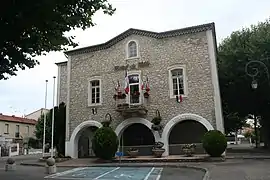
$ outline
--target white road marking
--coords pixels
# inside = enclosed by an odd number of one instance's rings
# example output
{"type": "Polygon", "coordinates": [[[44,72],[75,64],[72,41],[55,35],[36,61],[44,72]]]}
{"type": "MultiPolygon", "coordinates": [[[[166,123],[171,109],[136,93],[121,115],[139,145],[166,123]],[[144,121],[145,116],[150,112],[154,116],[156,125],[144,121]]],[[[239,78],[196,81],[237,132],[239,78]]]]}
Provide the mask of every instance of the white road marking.
{"type": "Polygon", "coordinates": [[[145,177],[144,180],[148,180],[149,177],[155,168],[154,166],[145,177]]]}
{"type": "Polygon", "coordinates": [[[158,175],[157,174],[156,180],[159,180],[161,178],[161,174],[163,170],[163,168],[161,168],[158,175]]]}
{"type": "Polygon", "coordinates": [[[114,169],[103,174],[102,174],[99,176],[93,179],[98,179],[106,175],[119,169],[121,168],[119,167],[118,167],[114,169]]]}
{"type": "Polygon", "coordinates": [[[60,176],[65,175],[69,173],[75,172],[81,170],[86,169],[86,167],[82,167],[84,168],[76,168],[62,172],[50,175],[49,175],[43,178],[55,178],[60,176]]]}

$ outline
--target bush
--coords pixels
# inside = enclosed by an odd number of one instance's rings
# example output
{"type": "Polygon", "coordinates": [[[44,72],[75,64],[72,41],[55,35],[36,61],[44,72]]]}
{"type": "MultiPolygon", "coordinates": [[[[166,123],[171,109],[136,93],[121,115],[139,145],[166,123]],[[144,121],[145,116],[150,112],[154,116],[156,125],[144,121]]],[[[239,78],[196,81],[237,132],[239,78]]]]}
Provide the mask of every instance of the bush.
{"type": "Polygon", "coordinates": [[[36,149],[43,147],[42,146],[42,145],[39,140],[34,138],[30,137],[28,141],[28,147],[30,147],[36,149]]]}
{"type": "Polygon", "coordinates": [[[103,127],[101,128],[100,128],[96,131],[92,140],[92,144],[93,150],[96,156],[102,159],[107,160],[111,159],[114,157],[118,147],[118,138],[114,131],[109,127],[103,127]]]}
{"type": "Polygon", "coordinates": [[[213,157],[220,157],[225,150],[226,150],[227,146],[227,141],[225,135],[221,132],[217,130],[211,130],[206,133],[205,134],[203,138],[203,147],[208,154],[213,157]]]}

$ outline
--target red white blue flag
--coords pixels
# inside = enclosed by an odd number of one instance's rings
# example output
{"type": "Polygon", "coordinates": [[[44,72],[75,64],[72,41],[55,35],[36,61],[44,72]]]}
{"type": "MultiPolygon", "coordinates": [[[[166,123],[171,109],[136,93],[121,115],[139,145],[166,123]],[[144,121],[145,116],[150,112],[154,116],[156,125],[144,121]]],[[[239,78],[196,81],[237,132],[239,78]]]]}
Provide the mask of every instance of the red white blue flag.
{"type": "Polygon", "coordinates": [[[125,73],[125,85],[124,89],[126,94],[130,93],[129,92],[129,81],[127,73],[127,70],[125,73]]]}

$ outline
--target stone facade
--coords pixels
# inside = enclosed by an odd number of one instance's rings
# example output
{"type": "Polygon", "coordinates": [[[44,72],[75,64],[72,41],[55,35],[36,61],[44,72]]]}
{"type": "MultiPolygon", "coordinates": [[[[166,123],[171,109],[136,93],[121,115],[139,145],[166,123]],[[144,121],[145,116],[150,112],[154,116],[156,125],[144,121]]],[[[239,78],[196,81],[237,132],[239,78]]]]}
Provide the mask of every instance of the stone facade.
{"type": "Polygon", "coordinates": [[[67,99],[67,63],[65,62],[61,63],[59,63],[58,66],[58,83],[57,81],[58,85],[58,89],[57,100],[57,104],[60,104],[62,102],[66,103],[67,99]]]}
{"type": "Polygon", "coordinates": [[[110,46],[100,50],[87,51],[87,47],[84,52],[68,52],[68,63],[62,63],[58,64],[59,70],[59,77],[58,102],[67,102],[68,112],[68,129],[66,140],[69,141],[75,128],[83,122],[91,120],[92,121],[103,122],[106,113],[110,113],[112,117],[112,127],[115,128],[122,122],[126,120],[120,113],[115,111],[116,103],[113,97],[117,80],[123,83],[125,75],[125,70],[115,70],[115,66],[122,66],[136,64],[142,62],[148,62],[150,66],[128,71],[130,72],[135,71],[140,73],[142,79],[148,78],[150,86],[150,97],[146,101],[142,95],[143,102],[148,112],[144,119],[151,120],[155,115],[157,108],[162,116],[162,123],[164,126],[172,119],[180,114],[190,113],[195,114],[204,118],[211,124],[213,128],[217,128],[217,121],[223,127],[222,116],[216,118],[217,112],[216,103],[219,102],[214,84],[217,79],[213,80],[213,69],[216,65],[211,64],[211,53],[214,58],[216,49],[213,24],[208,24],[206,29],[195,31],[197,27],[191,27],[192,31],[178,35],[174,35],[163,38],[159,38],[134,33],[130,33],[116,43],[111,43],[110,46]],[[187,88],[187,95],[183,97],[183,101],[179,104],[175,98],[170,98],[169,77],[169,68],[177,65],[184,66],[186,71],[185,75],[187,88]],[[101,97],[102,104],[97,106],[88,106],[88,91],[89,79],[98,76],[101,80],[101,97]],[[138,43],[138,58],[127,59],[127,43],[133,40],[138,43]],[[92,114],[92,108],[96,108],[97,114],[92,114]],[[211,47],[209,44],[209,36],[213,36],[210,39],[211,47]]]}

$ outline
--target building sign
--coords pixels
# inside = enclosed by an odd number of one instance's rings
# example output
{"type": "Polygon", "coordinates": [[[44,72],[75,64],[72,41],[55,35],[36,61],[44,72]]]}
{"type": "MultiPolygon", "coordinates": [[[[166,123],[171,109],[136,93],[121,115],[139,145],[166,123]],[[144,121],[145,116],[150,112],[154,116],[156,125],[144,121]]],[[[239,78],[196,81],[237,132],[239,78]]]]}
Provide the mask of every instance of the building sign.
{"type": "Polygon", "coordinates": [[[120,66],[114,66],[114,70],[116,71],[127,70],[129,66],[130,71],[131,70],[135,70],[140,68],[149,67],[150,63],[147,61],[143,61],[145,62],[138,62],[137,64],[133,64],[120,66]]]}

